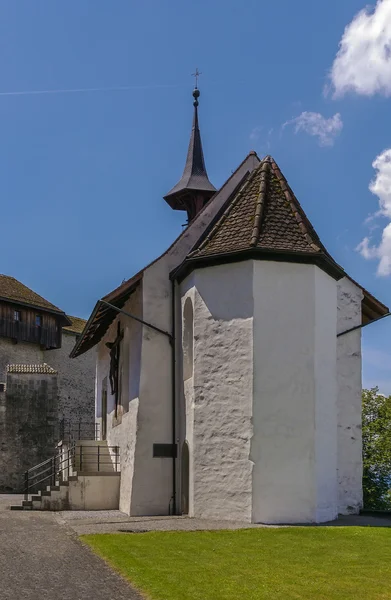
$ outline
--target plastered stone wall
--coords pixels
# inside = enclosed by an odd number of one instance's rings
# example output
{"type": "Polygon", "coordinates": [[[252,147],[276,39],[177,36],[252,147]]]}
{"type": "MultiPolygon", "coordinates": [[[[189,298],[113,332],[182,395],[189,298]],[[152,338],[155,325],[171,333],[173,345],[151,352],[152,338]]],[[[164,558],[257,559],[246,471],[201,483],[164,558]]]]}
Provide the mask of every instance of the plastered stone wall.
{"type": "MultiPolygon", "coordinates": [[[[121,480],[120,485],[120,498],[119,502],[120,510],[128,514],[132,514],[132,498],[135,454],[139,413],[140,362],[142,325],[136,321],[124,315],[121,315],[114,320],[97,349],[96,382],[96,422],[102,423],[102,382],[107,377],[107,441],[110,446],[118,446],[120,451],[121,480]],[[122,378],[121,404],[118,408],[118,415],[115,419],[115,400],[110,391],[109,373],[110,367],[110,360],[109,351],[105,345],[106,342],[112,342],[116,338],[118,320],[121,324],[121,329],[124,333],[121,356],[122,378]]],[[[138,288],[125,305],[123,309],[132,314],[142,316],[142,290],[138,288]]]]}
{"type": "MultiPolygon", "coordinates": [[[[134,343],[135,355],[129,357],[129,369],[139,370],[137,424],[131,423],[126,427],[124,421],[117,425],[116,439],[122,438],[121,449],[126,447],[128,437],[133,431],[137,431],[137,436],[133,459],[128,460],[134,467],[121,475],[121,506],[130,506],[125,511],[133,515],[158,514],[167,514],[172,506],[173,488],[173,468],[172,459],[164,458],[152,458],[153,443],[172,443],[172,389],[171,366],[171,346],[167,337],[143,325],[140,336],[134,343]],[[131,488],[130,502],[126,499],[131,488]],[[129,477],[133,482],[124,483],[129,477]]],[[[171,271],[180,264],[218,211],[246,173],[252,171],[259,162],[255,155],[247,158],[238,170],[199,216],[173,244],[166,253],[144,271],[142,290],[142,305],[135,314],[166,331],[172,332],[172,290],[169,276],[171,271]]],[[[99,411],[102,378],[108,373],[107,354],[104,344],[107,340],[107,336],[99,343],[97,368],[98,378],[96,392],[97,410],[99,411]]],[[[177,460],[176,473],[176,485],[177,506],[180,506],[180,468],[177,460]]],[[[117,317],[111,326],[110,331],[116,331],[117,317]]],[[[180,433],[177,429],[177,442],[180,433]]],[[[176,395],[176,403],[180,401],[176,395]]]]}
{"type": "MultiPolygon", "coordinates": [[[[340,514],[348,514],[357,513],[362,506],[362,367],[361,344],[361,331],[360,329],[337,338],[337,373],[338,395],[337,401],[338,411],[338,489],[339,497],[338,506],[340,514]]],[[[340,333],[361,324],[361,311],[362,291],[347,278],[338,281],[338,314],[337,331],[340,333]]]]}
{"type": "Polygon", "coordinates": [[[0,395],[0,492],[23,492],[24,484],[24,471],[52,456],[58,439],[58,388],[56,375],[22,374],[7,373],[7,392],[0,395]]]}
{"type": "Polygon", "coordinates": [[[254,396],[253,423],[254,433],[251,450],[251,458],[254,462],[253,479],[253,521],[268,523],[292,523],[324,521],[335,518],[337,513],[336,470],[336,331],[336,305],[337,297],[335,281],[314,266],[263,261],[254,261],[254,396]]]}
{"type": "Polygon", "coordinates": [[[253,463],[250,457],[252,435],[253,363],[253,291],[252,282],[253,272],[252,261],[206,268],[194,273],[195,288],[194,303],[194,405],[192,462],[193,496],[193,514],[197,517],[251,521],[252,511],[252,477],[253,463]]]}

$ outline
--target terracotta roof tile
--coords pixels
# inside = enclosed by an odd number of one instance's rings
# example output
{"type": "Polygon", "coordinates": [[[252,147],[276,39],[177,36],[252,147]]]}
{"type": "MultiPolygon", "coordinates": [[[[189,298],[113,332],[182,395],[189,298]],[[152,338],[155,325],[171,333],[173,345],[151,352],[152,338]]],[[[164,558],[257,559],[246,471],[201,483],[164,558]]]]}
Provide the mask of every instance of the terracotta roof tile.
{"type": "Polygon", "coordinates": [[[9,276],[0,274],[0,298],[34,306],[58,312],[64,312],[57,307],[14,278],[9,276]]]}
{"type": "Polygon", "coordinates": [[[340,269],[327,252],[277,165],[271,157],[266,157],[251,174],[247,181],[234,197],[229,199],[225,210],[216,217],[208,232],[189,254],[189,259],[205,258],[253,249],[257,250],[274,251],[279,253],[319,255],[334,263],[335,267],[340,269]]]}
{"type": "Polygon", "coordinates": [[[7,365],[7,373],[32,374],[57,374],[57,371],[55,370],[47,364],[43,363],[44,364],[13,364],[7,365]]]}
{"type": "Polygon", "coordinates": [[[69,326],[67,326],[63,327],[63,331],[64,330],[71,333],[80,334],[82,333],[87,322],[85,319],[80,318],[68,315],[67,316],[69,320],[73,323],[69,326]]]}

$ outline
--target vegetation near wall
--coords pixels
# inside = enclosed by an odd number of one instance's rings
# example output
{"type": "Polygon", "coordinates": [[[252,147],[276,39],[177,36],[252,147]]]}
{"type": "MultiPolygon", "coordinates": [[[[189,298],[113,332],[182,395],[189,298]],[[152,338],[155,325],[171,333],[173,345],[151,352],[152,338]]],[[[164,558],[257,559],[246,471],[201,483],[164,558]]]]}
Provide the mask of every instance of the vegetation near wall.
{"type": "Polygon", "coordinates": [[[363,478],[364,508],[372,510],[391,510],[391,396],[387,397],[379,393],[378,387],[370,390],[363,390],[363,478]]]}

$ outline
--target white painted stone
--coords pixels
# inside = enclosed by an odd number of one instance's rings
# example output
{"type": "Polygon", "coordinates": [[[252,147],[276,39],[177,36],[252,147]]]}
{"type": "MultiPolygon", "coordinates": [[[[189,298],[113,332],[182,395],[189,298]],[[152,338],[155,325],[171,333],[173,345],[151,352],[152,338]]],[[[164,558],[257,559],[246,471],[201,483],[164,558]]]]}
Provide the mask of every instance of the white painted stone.
{"type": "MultiPolygon", "coordinates": [[[[353,514],[358,512],[362,506],[362,406],[361,331],[360,329],[337,338],[337,372],[338,394],[337,404],[338,408],[338,474],[339,496],[339,513],[344,514],[353,514]]],[[[338,282],[338,312],[337,331],[340,333],[361,324],[361,301],[363,296],[362,291],[349,278],[344,278],[338,282]]]]}
{"type": "MultiPolygon", "coordinates": [[[[96,399],[97,415],[99,411],[102,379],[109,374],[109,358],[105,342],[115,339],[118,319],[134,331],[124,344],[135,352],[129,359],[129,372],[135,371],[135,377],[129,377],[129,386],[135,378],[138,384],[137,395],[130,394],[130,406],[137,397],[138,403],[137,410],[132,410],[132,418],[124,421],[125,409],[121,419],[114,422],[111,414],[108,433],[109,444],[115,439],[120,446],[121,464],[127,463],[126,476],[124,470],[121,479],[121,510],[133,515],[168,514],[172,502],[173,484],[172,459],[152,458],[153,443],[172,443],[171,409],[172,405],[171,346],[167,337],[145,326],[139,328],[136,336],[137,327],[131,319],[119,315],[114,321],[105,336],[98,345],[96,399]],[[131,441],[132,434],[135,439],[131,441]]],[[[169,332],[172,328],[171,315],[171,283],[169,279],[170,272],[182,262],[211,220],[240,182],[245,174],[255,168],[259,161],[255,155],[250,155],[238,170],[214,198],[172,245],[166,253],[144,270],[139,306],[134,306],[131,298],[124,309],[169,332]]],[[[177,494],[180,498],[179,482],[180,473],[177,467],[177,494]]],[[[112,414],[113,406],[112,399],[109,394],[108,400],[112,414]]],[[[126,382],[126,373],[122,377],[126,382]]]]}
{"type": "Polygon", "coordinates": [[[336,332],[336,283],[315,266],[257,261],[254,264],[254,396],[253,419],[254,434],[251,449],[251,457],[254,463],[253,476],[253,521],[271,523],[315,522],[336,518],[336,392],[335,388],[336,332]],[[330,427],[323,427],[321,418],[325,418],[330,427]]]}
{"type": "Polygon", "coordinates": [[[194,299],[194,377],[184,382],[187,415],[186,424],[188,431],[181,435],[188,440],[190,452],[190,515],[203,518],[237,519],[251,522],[252,463],[249,457],[252,432],[252,388],[253,382],[252,323],[253,305],[252,282],[252,262],[217,266],[196,271],[190,279],[194,287],[188,291],[188,279],[183,282],[182,289],[185,293],[182,304],[192,295],[194,299]]]}

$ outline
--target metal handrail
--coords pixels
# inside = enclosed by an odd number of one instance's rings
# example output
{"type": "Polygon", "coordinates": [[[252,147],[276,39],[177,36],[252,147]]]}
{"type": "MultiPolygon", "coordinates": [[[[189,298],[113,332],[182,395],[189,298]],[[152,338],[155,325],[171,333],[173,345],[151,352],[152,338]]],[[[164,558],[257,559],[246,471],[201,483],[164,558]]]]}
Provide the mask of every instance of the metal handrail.
{"type": "Polygon", "coordinates": [[[100,423],[96,423],[89,421],[81,421],[83,420],[76,421],[70,420],[63,417],[60,422],[60,438],[71,441],[90,440],[99,440],[100,436],[100,423]]]}
{"type": "Polygon", "coordinates": [[[119,446],[106,446],[104,447],[108,454],[102,454],[100,446],[87,446],[73,442],[66,451],[66,456],[60,451],[56,454],[28,470],[24,473],[25,479],[24,492],[26,501],[31,489],[48,480],[52,481],[54,486],[58,476],[61,481],[64,472],[77,465],[82,472],[83,462],[88,462],[91,456],[96,456],[97,460],[97,472],[101,471],[102,467],[106,465],[112,465],[115,472],[119,471],[120,464],[119,457],[119,446]]]}

